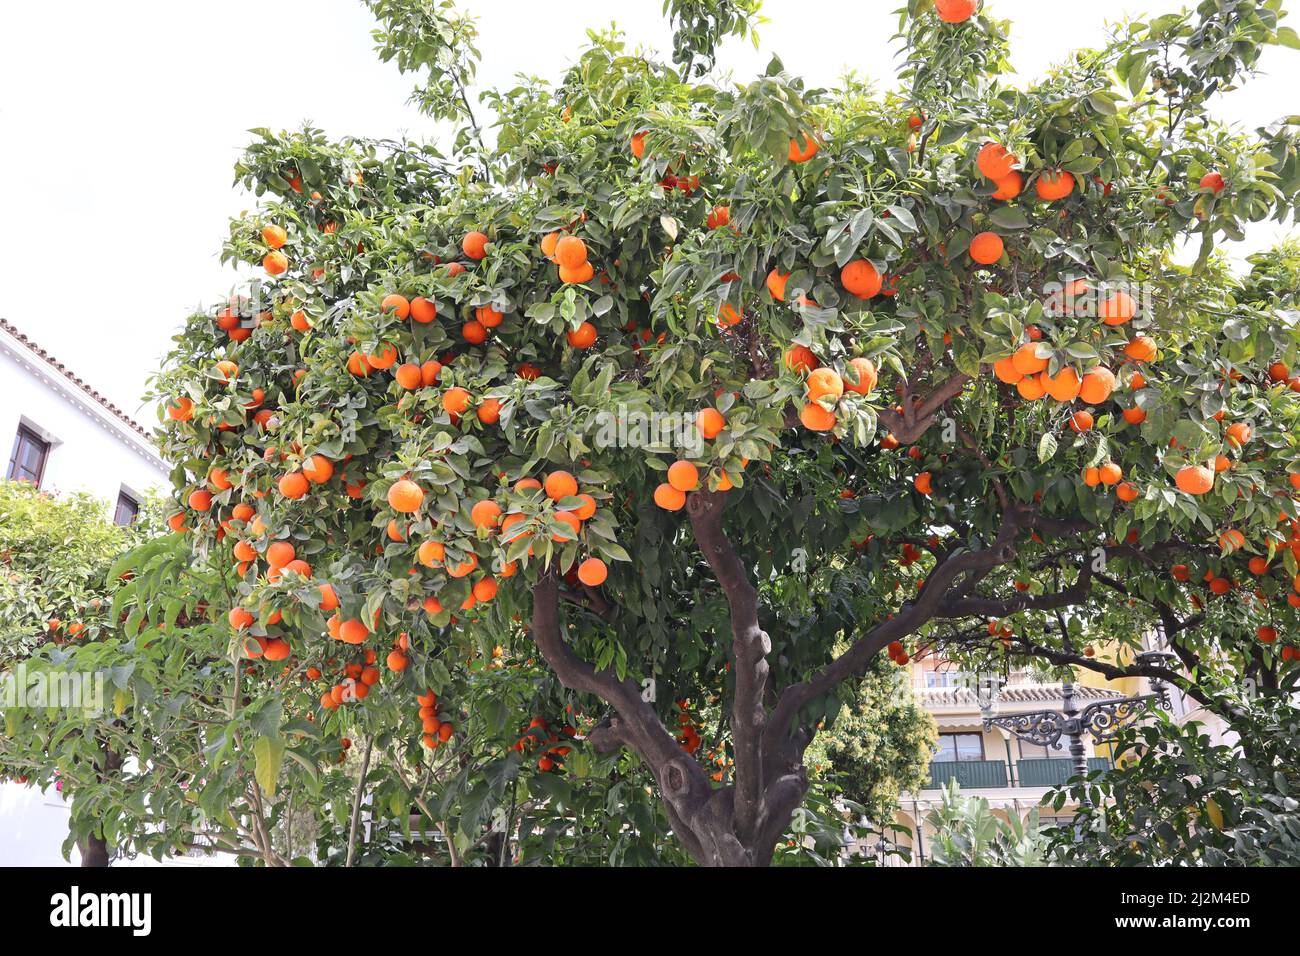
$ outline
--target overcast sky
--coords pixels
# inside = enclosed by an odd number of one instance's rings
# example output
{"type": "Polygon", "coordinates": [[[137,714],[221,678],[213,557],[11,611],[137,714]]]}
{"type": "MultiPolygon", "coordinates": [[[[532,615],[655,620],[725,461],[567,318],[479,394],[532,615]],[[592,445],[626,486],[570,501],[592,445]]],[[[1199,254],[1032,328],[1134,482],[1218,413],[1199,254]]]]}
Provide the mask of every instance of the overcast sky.
{"type": "MultiPolygon", "coordinates": [[[[430,124],[406,103],[411,83],[373,55],[372,18],[359,0],[62,0],[57,4],[4,2],[0,12],[0,313],[148,426],[154,419],[138,399],[181,320],[194,306],[214,302],[239,279],[216,261],[228,217],[252,205],[251,197],[232,188],[232,168],[251,127],[294,128],[308,121],[333,135],[432,136],[430,124]]],[[[897,0],[765,0],[761,51],[735,40],[726,45],[721,64],[741,81],[761,71],[773,52],[814,85],[830,85],[848,67],[888,85],[893,75],[897,0]]],[[[570,0],[561,6],[536,0],[460,0],[479,17],[482,86],[505,86],[518,72],[555,79],[585,41],[585,28],[617,22],[632,44],[666,51],[671,43],[658,0],[570,0]]],[[[1014,21],[1013,61],[1021,78],[1031,80],[1073,47],[1100,43],[1110,20],[1179,8],[1176,0],[1099,0],[1067,6],[1034,0],[988,0],[994,14],[1014,21]]],[[[1272,48],[1263,59],[1264,78],[1225,99],[1219,114],[1251,127],[1300,110],[1300,52],[1272,48]]],[[[1269,244],[1278,233],[1266,226],[1250,236],[1251,247],[1269,244]]]]}

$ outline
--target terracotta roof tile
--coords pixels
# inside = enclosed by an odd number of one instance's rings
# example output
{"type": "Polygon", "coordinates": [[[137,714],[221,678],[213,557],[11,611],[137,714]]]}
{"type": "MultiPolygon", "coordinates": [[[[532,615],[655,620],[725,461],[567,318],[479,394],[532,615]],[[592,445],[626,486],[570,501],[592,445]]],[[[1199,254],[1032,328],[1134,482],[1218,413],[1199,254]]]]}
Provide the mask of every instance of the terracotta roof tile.
{"type": "Polygon", "coordinates": [[[11,335],[36,356],[41,359],[84,392],[106,410],[132,429],[152,442],[152,437],[142,426],[28,337],[5,319],[0,318],[0,328],[11,335]]]}

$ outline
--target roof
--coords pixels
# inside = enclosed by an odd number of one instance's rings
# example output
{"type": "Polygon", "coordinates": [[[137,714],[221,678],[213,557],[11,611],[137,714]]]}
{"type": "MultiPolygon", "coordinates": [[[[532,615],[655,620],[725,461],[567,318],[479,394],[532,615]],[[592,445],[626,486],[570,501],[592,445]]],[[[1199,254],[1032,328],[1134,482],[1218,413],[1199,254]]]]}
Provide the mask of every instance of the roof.
{"type": "Polygon", "coordinates": [[[0,327],[23,345],[34,355],[56,370],[61,376],[72,383],[113,416],[152,443],[152,437],[142,426],[54,357],[6,320],[0,317],[0,327]]]}
{"type": "MultiPolygon", "coordinates": [[[[999,691],[997,705],[1021,703],[1061,703],[1063,696],[1062,685],[1058,683],[1026,683],[1006,685],[999,691]]],[[[979,694],[971,688],[952,686],[919,689],[924,706],[968,706],[978,708],[980,704],[979,694]]],[[[1119,692],[1075,683],[1074,696],[1076,700],[1086,702],[1123,697],[1119,692]]]]}

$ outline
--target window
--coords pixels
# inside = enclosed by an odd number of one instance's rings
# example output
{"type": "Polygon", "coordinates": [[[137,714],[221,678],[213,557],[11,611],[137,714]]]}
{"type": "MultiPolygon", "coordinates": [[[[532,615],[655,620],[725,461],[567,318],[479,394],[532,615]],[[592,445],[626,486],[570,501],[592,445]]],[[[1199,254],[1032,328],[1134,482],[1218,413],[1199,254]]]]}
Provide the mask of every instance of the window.
{"type": "Polygon", "coordinates": [[[124,491],[119,493],[114,518],[114,524],[125,526],[133,524],[139,512],[139,503],[124,491]]]}
{"type": "Polygon", "coordinates": [[[938,748],[933,759],[939,761],[979,761],[984,759],[984,752],[982,735],[978,733],[944,733],[939,735],[938,742],[938,748]]]}
{"type": "Polygon", "coordinates": [[[8,479],[18,481],[28,481],[39,488],[50,447],[49,443],[40,438],[37,434],[26,426],[19,425],[7,474],[8,479]]]}

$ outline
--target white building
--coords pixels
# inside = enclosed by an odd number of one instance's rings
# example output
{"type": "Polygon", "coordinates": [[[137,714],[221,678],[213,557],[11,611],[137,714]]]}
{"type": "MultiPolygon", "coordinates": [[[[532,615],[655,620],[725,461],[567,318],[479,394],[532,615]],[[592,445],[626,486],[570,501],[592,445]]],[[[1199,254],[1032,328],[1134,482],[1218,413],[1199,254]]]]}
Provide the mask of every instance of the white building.
{"type": "MultiPolygon", "coordinates": [[[[0,319],[0,442],[8,455],[3,461],[5,478],[28,480],[51,493],[84,491],[104,500],[119,523],[129,523],[150,489],[167,484],[168,470],[144,428],[7,321],[0,319]]],[[[43,794],[30,786],[0,784],[0,865],[63,865],[61,847],[68,834],[68,807],[54,786],[43,794]]],[[[72,863],[79,862],[74,849],[72,863]]]]}
{"type": "Polygon", "coordinates": [[[55,492],[86,491],[108,502],[120,523],[128,522],[150,489],[167,483],[168,470],[145,429],[7,321],[0,319],[0,442],[6,442],[5,478],[30,480],[43,489],[55,492]]]}

